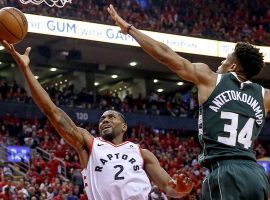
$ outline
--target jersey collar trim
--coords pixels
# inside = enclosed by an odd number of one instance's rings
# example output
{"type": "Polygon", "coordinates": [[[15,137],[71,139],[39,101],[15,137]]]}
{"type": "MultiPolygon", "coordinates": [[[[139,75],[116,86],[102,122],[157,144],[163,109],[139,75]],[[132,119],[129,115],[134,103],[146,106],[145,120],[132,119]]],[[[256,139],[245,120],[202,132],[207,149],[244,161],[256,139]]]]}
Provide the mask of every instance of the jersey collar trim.
{"type": "Polygon", "coordinates": [[[250,81],[246,81],[242,82],[241,79],[240,81],[236,73],[234,72],[230,72],[231,74],[235,76],[240,83],[248,83],[248,84],[253,82],[250,81]]]}
{"type": "Polygon", "coordinates": [[[118,147],[128,143],[130,141],[126,141],[120,144],[116,145],[108,141],[107,141],[100,137],[97,138],[103,142],[105,142],[115,147],[118,147]]]}

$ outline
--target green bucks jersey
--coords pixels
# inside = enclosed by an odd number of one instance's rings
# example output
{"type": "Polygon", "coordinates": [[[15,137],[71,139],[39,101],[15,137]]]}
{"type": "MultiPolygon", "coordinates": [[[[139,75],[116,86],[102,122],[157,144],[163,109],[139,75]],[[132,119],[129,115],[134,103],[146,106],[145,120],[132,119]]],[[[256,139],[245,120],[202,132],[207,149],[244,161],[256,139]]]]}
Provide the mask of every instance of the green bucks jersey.
{"type": "Polygon", "coordinates": [[[240,81],[235,73],[228,73],[223,75],[219,74],[217,80],[217,85],[208,99],[200,108],[200,112],[198,124],[199,124],[199,140],[203,149],[199,157],[199,161],[206,165],[215,160],[230,159],[256,159],[253,150],[254,141],[258,136],[262,128],[265,121],[264,96],[264,88],[257,84],[249,81],[243,82],[240,81]]]}

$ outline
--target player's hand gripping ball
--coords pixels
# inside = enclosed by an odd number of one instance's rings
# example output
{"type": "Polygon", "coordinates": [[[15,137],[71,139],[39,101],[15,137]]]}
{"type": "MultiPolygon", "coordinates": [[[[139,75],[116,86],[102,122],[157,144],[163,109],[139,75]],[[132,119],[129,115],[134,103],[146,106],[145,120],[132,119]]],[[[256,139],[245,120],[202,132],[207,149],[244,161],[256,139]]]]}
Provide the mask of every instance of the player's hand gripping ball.
{"type": "Polygon", "coordinates": [[[181,173],[180,175],[176,176],[176,182],[175,180],[173,186],[176,191],[180,193],[187,193],[187,194],[191,192],[193,188],[193,183],[190,178],[185,175],[181,173]]]}

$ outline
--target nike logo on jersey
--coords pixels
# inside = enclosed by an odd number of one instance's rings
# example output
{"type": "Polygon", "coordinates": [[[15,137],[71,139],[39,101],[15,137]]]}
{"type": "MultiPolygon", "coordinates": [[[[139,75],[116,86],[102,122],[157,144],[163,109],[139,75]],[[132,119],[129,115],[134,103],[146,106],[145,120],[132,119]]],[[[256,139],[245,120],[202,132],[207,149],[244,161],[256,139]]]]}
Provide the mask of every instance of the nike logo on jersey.
{"type": "Polygon", "coordinates": [[[97,146],[101,146],[105,144],[102,144],[98,143],[97,146]]]}

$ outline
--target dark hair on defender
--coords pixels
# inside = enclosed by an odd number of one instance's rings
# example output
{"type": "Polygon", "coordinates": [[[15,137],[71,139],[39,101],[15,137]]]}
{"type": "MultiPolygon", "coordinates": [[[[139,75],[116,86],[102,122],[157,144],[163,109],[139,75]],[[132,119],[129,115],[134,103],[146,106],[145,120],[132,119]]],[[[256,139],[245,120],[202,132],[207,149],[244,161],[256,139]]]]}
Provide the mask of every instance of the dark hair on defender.
{"type": "Polygon", "coordinates": [[[244,71],[245,74],[247,79],[250,79],[255,76],[261,71],[265,64],[264,63],[263,58],[263,54],[259,52],[259,49],[248,43],[240,42],[238,42],[235,47],[233,54],[234,55],[244,71]]]}

